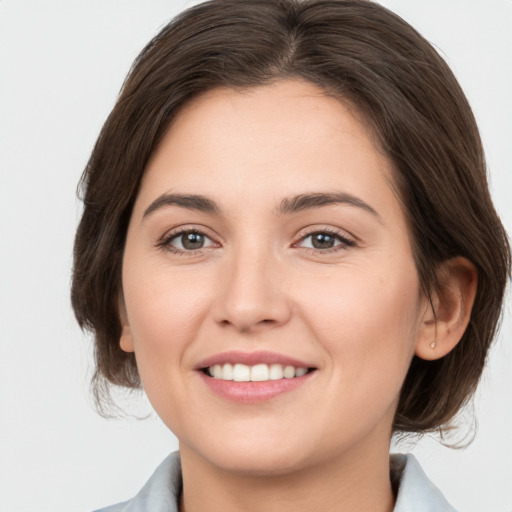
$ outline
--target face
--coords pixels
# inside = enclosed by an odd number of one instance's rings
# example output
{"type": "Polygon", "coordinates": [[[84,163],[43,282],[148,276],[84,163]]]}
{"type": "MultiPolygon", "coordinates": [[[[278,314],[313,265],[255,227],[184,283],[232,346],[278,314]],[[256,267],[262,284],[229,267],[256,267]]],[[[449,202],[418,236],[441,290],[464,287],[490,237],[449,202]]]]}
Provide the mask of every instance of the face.
{"type": "Polygon", "coordinates": [[[129,225],[123,264],[124,329],[120,347],[135,354],[144,389],[158,414],[179,439],[182,452],[225,470],[263,474],[284,473],[338,458],[373,456],[376,450],[388,450],[393,417],[400,389],[415,349],[421,338],[426,300],[422,297],[404,215],[390,185],[393,170],[390,161],[375,147],[362,123],[340,102],[311,85],[292,80],[239,92],[226,89],[212,91],[191,102],[178,115],[148,164],[129,225]]]}

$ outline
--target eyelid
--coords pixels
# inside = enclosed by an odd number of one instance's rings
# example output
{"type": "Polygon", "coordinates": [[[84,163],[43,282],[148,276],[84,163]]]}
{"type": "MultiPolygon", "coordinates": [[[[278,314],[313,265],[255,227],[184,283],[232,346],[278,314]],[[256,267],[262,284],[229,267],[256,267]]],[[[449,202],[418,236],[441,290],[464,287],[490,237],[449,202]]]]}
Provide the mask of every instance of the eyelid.
{"type": "Polygon", "coordinates": [[[303,228],[299,231],[296,237],[299,241],[307,237],[317,233],[324,233],[339,237],[342,240],[356,244],[358,240],[356,237],[344,230],[332,226],[318,225],[314,225],[303,228]]]}

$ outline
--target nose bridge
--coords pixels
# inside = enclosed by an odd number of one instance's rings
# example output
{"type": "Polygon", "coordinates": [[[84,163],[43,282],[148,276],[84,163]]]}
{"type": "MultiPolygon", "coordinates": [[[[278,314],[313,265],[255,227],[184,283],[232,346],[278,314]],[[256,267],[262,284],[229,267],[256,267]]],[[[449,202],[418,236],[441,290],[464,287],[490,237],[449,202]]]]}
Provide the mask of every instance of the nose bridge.
{"type": "Polygon", "coordinates": [[[248,331],[266,326],[274,326],[283,324],[288,320],[290,311],[286,294],[279,276],[281,272],[281,265],[269,243],[264,242],[245,237],[245,239],[233,247],[223,269],[223,275],[220,276],[222,292],[218,295],[217,314],[217,321],[225,325],[231,325],[242,331],[248,331]]]}

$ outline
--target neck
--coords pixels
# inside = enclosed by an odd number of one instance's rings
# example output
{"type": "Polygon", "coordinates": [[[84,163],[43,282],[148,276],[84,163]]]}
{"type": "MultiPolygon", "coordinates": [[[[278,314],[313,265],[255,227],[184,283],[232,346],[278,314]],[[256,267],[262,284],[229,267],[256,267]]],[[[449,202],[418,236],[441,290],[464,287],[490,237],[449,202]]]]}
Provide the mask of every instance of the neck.
{"type": "Polygon", "coordinates": [[[369,457],[361,453],[343,454],[343,456],[335,456],[316,465],[283,474],[262,475],[244,474],[226,470],[210,463],[193,451],[180,446],[183,474],[183,492],[180,512],[201,512],[205,510],[211,510],[227,512],[298,512],[316,510],[324,512],[353,512],[357,511],[392,512],[394,505],[394,498],[389,473],[389,454],[387,446],[377,454],[374,450],[369,457]]]}

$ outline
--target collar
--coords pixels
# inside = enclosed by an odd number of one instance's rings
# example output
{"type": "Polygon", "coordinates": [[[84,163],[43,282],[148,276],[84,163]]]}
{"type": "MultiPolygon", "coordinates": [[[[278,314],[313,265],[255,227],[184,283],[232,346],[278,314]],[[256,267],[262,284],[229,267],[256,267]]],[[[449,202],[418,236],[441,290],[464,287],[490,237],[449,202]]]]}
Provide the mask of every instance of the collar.
{"type": "Polygon", "coordinates": [[[391,466],[397,465],[401,474],[398,475],[399,481],[398,493],[395,507],[393,512],[457,512],[447,501],[440,491],[427,477],[416,458],[411,454],[395,454],[391,456],[391,466]]]}
{"type": "MultiPolygon", "coordinates": [[[[428,478],[413,455],[395,454],[391,456],[392,479],[398,482],[398,492],[396,504],[393,512],[457,512],[446,500],[442,494],[428,478]]],[[[97,512],[179,512],[178,507],[182,486],[181,466],[179,452],[173,452],[158,467],[139,493],[132,500],[96,511],[97,512]]]]}

